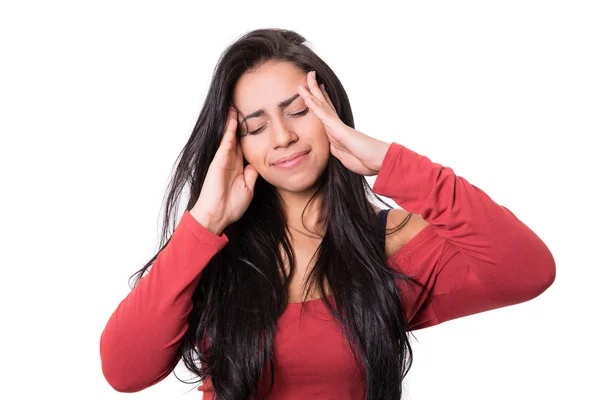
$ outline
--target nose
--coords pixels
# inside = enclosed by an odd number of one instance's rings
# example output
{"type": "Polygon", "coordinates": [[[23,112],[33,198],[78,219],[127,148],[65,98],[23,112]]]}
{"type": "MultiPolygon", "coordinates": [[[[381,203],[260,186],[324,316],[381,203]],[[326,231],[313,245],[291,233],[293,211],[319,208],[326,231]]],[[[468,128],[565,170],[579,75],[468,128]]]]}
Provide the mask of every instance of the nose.
{"type": "Polygon", "coordinates": [[[274,118],[272,121],[272,130],[271,128],[272,136],[272,145],[274,149],[280,147],[286,147],[292,142],[297,141],[297,135],[291,130],[289,128],[287,123],[279,118],[274,118]]]}

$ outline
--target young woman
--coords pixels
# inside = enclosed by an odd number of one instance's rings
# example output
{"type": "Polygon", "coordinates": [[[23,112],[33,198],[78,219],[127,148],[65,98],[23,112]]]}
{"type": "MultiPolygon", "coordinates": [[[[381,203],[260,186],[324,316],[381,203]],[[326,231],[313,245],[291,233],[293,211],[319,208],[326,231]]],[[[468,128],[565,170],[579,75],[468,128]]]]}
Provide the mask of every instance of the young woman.
{"type": "Polygon", "coordinates": [[[100,349],[103,372],[110,385],[119,392],[137,392],[166,378],[180,360],[201,379],[205,399],[330,399],[401,399],[403,379],[413,364],[408,333],[449,320],[530,300],[542,293],[555,279],[554,257],[540,238],[508,209],[494,202],[487,194],[447,168],[395,142],[387,143],[355,129],[349,100],[337,76],[305,43],[304,37],[290,30],[263,29],[250,32],[227,48],[217,65],[200,117],[178,160],[168,196],[161,249],[137,274],[135,285],[111,316],[101,336],[100,349]],[[402,208],[380,210],[369,201],[371,191],[364,176],[377,176],[371,192],[394,199],[402,208]],[[188,182],[191,190],[186,209],[171,235],[167,229],[172,220],[181,191],[188,182]]]}

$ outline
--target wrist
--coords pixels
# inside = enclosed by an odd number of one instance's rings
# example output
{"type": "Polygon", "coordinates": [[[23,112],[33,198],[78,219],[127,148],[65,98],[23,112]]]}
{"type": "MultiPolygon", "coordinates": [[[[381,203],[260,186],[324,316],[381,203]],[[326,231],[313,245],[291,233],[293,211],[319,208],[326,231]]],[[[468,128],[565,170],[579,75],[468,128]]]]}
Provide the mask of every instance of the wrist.
{"type": "Polygon", "coordinates": [[[378,141],[378,143],[374,148],[374,155],[373,164],[377,172],[381,171],[380,170],[386,155],[392,143],[388,143],[383,141],[378,141]]]}
{"type": "Polygon", "coordinates": [[[222,234],[223,230],[223,226],[220,222],[215,220],[205,213],[199,212],[192,209],[190,213],[199,224],[209,231],[218,236],[222,234]]]}

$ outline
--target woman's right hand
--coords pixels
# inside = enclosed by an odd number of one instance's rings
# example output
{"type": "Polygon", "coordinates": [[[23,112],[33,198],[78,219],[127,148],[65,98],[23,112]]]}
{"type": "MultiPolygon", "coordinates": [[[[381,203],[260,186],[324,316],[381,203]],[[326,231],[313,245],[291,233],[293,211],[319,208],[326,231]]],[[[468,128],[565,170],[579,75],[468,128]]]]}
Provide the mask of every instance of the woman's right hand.
{"type": "Polygon", "coordinates": [[[231,106],[228,113],[228,121],[226,129],[218,149],[209,167],[199,198],[190,212],[203,226],[219,236],[225,227],[241,218],[247,209],[253,197],[254,191],[254,186],[258,176],[258,171],[249,164],[244,168],[242,150],[236,134],[237,124],[237,111],[231,106]]]}

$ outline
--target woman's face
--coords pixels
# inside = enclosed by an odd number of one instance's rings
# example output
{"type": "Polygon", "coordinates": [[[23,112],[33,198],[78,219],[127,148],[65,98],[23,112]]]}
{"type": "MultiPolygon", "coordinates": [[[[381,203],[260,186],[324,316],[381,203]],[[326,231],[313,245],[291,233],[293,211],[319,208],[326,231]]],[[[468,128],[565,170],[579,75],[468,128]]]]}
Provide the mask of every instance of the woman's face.
{"type": "Polygon", "coordinates": [[[326,167],[329,159],[329,141],[323,124],[320,119],[309,110],[303,99],[298,93],[297,87],[301,84],[307,86],[306,73],[290,62],[272,61],[264,64],[254,72],[247,72],[241,76],[234,88],[233,99],[234,104],[239,111],[238,118],[238,134],[244,158],[250,163],[267,182],[280,189],[292,192],[299,192],[311,189],[326,167]],[[299,164],[289,170],[272,165],[279,159],[295,153],[310,151],[299,164]],[[246,118],[247,126],[242,122],[246,118]],[[286,104],[279,106],[285,100],[286,104]]]}

